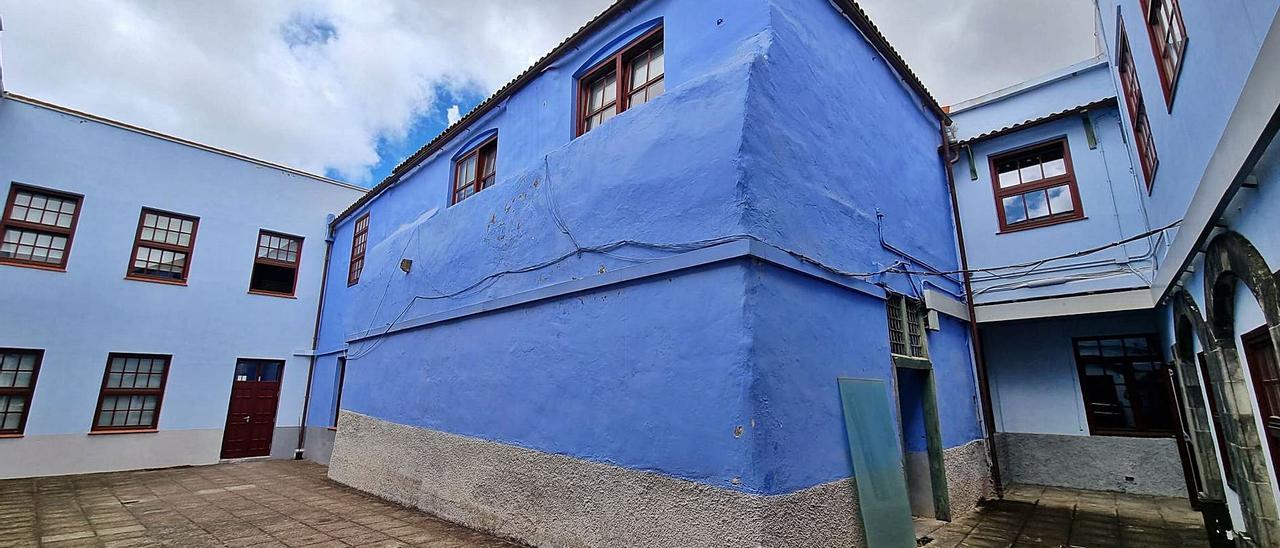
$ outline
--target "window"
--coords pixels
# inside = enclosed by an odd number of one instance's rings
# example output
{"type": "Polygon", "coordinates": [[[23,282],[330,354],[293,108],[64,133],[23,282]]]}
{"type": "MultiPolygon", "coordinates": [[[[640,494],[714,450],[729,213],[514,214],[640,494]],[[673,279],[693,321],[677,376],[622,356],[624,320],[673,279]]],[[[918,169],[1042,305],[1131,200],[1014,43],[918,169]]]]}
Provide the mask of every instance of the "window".
{"type": "Polygon", "coordinates": [[[1167,105],[1172,108],[1173,93],[1181,70],[1187,40],[1186,31],[1178,0],[1142,0],[1149,35],[1167,105]]]}
{"type": "Polygon", "coordinates": [[[364,266],[364,259],[368,236],[369,220],[369,214],[367,213],[358,219],[355,224],[352,245],[349,268],[348,286],[352,286],[358,283],[364,266]]]}
{"type": "Polygon", "coordinates": [[[1061,140],[991,157],[991,164],[997,209],[1002,232],[1045,226],[1084,218],[1066,139],[1061,140]]]}
{"type": "Polygon", "coordinates": [[[234,381],[239,382],[280,382],[285,362],[281,360],[247,359],[242,358],[237,360],[234,381]]]}
{"type": "Polygon", "coordinates": [[[493,185],[496,176],[497,141],[496,137],[481,145],[458,161],[455,167],[452,203],[457,203],[493,185]]]}
{"type": "Polygon", "coordinates": [[[4,237],[0,241],[0,263],[62,269],[66,267],[72,239],[78,219],[81,196],[16,184],[11,186],[3,217],[0,222],[4,237]]]}
{"type": "Polygon", "coordinates": [[[663,30],[659,28],[648,33],[625,47],[618,53],[603,61],[579,81],[579,106],[578,135],[583,134],[597,127],[623,111],[654,99],[665,91],[665,64],[663,30]]]}
{"type": "Polygon", "coordinates": [[[332,418],[332,424],[335,429],[338,423],[339,418],[344,387],[347,361],[345,356],[341,356],[337,358],[337,387],[332,418]]]}
{"type": "Polygon", "coordinates": [[[113,353],[109,355],[92,431],[140,430],[154,430],[157,425],[171,356],[165,355],[130,354],[113,353]]]}
{"type": "Polygon", "coordinates": [[[171,283],[185,283],[189,271],[191,255],[198,226],[198,218],[154,209],[142,208],[130,266],[127,277],[133,279],[171,283]]]}
{"type": "Polygon", "coordinates": [[[303,238],[269,231],[261,230],[259,234],[250,284],[250,292],[291,297],[295,292],[303,238]]]}
{"type": "Polygon", "coordinates": [[[1262,434],[1271,457],[1273,472],[1280,475],[1280,367],[1270,335],[1270,327],[1265,325],[1241,337],[1255,395],[1256,407],[1263,424],[1262,434]]]}
{"type": "Polygon", "coordinates": [[[1092,435],[1172,435],[1173,429],[1167,369],[1157,351],[1153,335],[1077,339],[1074,343],[1076,360],[1087,417],[1092,435]]]}
{"type": "Polygon", "coordinates": [[[1134,134],[1134,142],[1139,158],[1148,192],[1151,192],[1155,173],[1159,162],[1142,93],[1126,31],[1121,21],[1119,28],[1118,67],[1119,75],[1134,134]]]}
{"type": "Polygon", "coordinates": [[[23,433],[44,351],[38,350],[0,349],[0,436],[17,436],[23,433]]]}
{"type": "Polygon", "coordinates": [[[920,301],[896,294],[890,294],[886,302],[890,337],[890,346],[891,354],[924,359],[928,358],[927,338],[925,332],[925,321],[926,309],[920,301]]]}

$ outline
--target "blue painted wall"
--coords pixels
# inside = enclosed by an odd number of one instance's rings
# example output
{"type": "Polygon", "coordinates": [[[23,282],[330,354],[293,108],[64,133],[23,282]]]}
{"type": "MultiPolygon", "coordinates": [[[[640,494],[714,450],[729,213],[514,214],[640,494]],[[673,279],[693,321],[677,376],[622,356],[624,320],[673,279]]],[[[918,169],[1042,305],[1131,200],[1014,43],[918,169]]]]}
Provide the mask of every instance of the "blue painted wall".
{"type": "MultiPolygon", "coordinates": [[[[1180,2],[1188,38],[1184,64],[1171,107],[1165,99],[1139,0],[1098,0],[1103,41],[1111,58],[1115,63],[1118,18],[1122,18],[1130,41],[1160,161],[1152,191],[1145,201],[1153,226],[1162,226],[1181,218],[1186,211],[1255,61],[1263,40],[1275,20],[1280,0],[1235,0],[1224,2],[1180,2]]],[[[1126,136],[1131,135],[1127,111],[1125,111],[1126,136]]]]}
{"type": "MultiPolygon", "coordinates": [[[[975,269],[1020,264],[1109,244],[1150,230],[1142,208],[1145,192],[1131,162],[1119,108],[1104,106],[971,143],[972,163],[966,151],[952,167],[970,267],[975,269]],[[1085,218],[1063,224],[1001,233],[992,179],[990,157],[1061,137],[1066,137],[1085,218]],[[1092,124],[1097,146],[1090,148],[1083,116],[1092,124]]],[[[1154,268],[1153,256],[1159,240],[1154,236],[1083,257],[1047,263],[1031,271],[1026,268],[974,273],[975,302],[979,304],[1101,291],[1147,287],[1154,268]]],[[[964,107],[954,113],[956,137],[961,140],[1115,97],[1106,62],[1091,61],[964,107]]]]}
{"type": "MultiPolygon", "coordinates": [[[[276,421],[278,428],[300,425],[309,361],[302,353],[310,346],[325,254],[326,214],[336,213],[363,194],[362,190],[160,138],[11,97],[0,100],[0,196],[8,197],[11,181],[84,195],[65,273],[0,264],[0,285],[9,314],[0,316],[0,346],[46,350],[23,439],[0,440],[0,475],[59,474],[217,462],[237,357],[280,359],[286,362],[276,421]],[[109,352],[172,354],[157,433],[88,437],[109,352]],[[199,216],[200,222],[186,286],[124,280],[143,206],[199,216]],[[296,299],[247,294],[259,229],[304,236],[296,299]]],[[[276,436],[286,449],[295,441],[276,436]]]]}
{"type": "MultiPolygon", "coordinates": [[[[369,249],[361,282],[345,287],[353,216],[338,224],[319,350],[340,350],[350,334],[558,283],[614,271],[689,249],[671,246],[727,236],[748,236],[803,253],[842,270],[871,273],[905,259],[879,245],[876,210],[885,213],[886,239],[939,269],[956,269],[956,250],[949,215],[913,216],[918,209],[950,210],[937,122],[832,5],[819,0],[783,4],[719,0],[704,3],[648,1],[602,30],[459,137],[364,209],[371,213],[369,249]],[[573,74],[599,57],[600,49],[660,17],[665,22],[667,93],[571,141],[573,74]],[[499,138],[498,185],[447,208],[451,159],[469,141],[494,128],[499,138]],[[574,251],[626,240],[663,246],[625,246],[607,253],[574,251]],[[414,259],[410,274],[397,269],[401,257],[414,259]],[[533,265],[541,269],[486,278],[533,265]]],[[[351,343],[342,407],[374,417],[650,471],[746,492],[785,493],[850,475],[835,378],[842,376],[892,377],[883,299],[749,260],[739,260],[351,343]]],[[[980,438],[965,325],[946,319],[930,340],[941,381],[948,447],[980,438]]],[[[309,420],[319,426],[332,420],[333,388],[317,385],[309,420]]],[[[922,279],[885,274],[868,278],[907,294],[920,295],[922,279]]],[[[316,379],[333,379],[336,354],[321,358],[316,379]]],[[[956,293],[955,282],[934,280],[936,286],[956,293]]]]}

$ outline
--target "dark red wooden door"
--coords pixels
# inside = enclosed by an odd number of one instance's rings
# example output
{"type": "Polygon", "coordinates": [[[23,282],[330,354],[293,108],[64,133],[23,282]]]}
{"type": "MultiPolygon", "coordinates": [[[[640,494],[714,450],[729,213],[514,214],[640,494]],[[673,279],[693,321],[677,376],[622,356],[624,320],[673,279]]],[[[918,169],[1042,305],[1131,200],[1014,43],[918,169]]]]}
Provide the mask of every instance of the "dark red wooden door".
{"type": "Polygon", "coordinates": [[[221,454],[221,458],[239,458],[269,455],[271,447],[284,362],[273,360],[253,360],[243,359],[238,361],[231,394],[221,454]]]}
{"type": "Polygon", "coordinates": [[[1280,366],[1277,362],[1268,328],[1265,326],[1244,336],[1243,341],[1248,364],[1252,378],[1259,411],[1264,424],[1264,437],[1270,451],[1275,472],[1280,475],[1280,366]]]}

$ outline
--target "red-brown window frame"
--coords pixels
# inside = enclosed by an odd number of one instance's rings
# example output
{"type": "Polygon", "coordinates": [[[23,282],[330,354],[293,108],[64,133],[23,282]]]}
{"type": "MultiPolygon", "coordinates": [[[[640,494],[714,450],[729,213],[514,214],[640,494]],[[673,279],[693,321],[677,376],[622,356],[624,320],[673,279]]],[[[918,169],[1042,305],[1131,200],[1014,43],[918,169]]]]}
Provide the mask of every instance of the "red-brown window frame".
{"type": "Polygon", "coordinates": [[[271,230],[261,229],[255,241],[253,268],[260,264],[293,269],[292,292],[279,292],[257,289],[253,289],[253,277],[251,268],[249,293],[260,295],[284,297],[292,297],[296,295],[300,267],[304,244],[304,237],[271,230]],[[258,252],[261,248],[261,240],[263,236],[270,236],[287,239],[296,240],[298,244],[297,256],[296,261],[291,262],[261,257],[258,252]]]}
{"type": "MultiPolygon", "coordinates": [[[[576,130],[575,135],[580,136],[587,132],[586,121],[590,115],[596,114],[607,107],[589,113],[588,95],[592,84],[613,71],[616,75],[615,85],[616,117],[630,108],[629,101],[632,90],[630,90],[630,61],[637,55],[664,41],[664,27],[660,25],[632,41],[608,58],[603,60],[589,70],[578,80],[576,118],[575,124],[576,130]]],[[[660,80],[665,82],[665,69],[662,77],[652,79],[647,85],[654,85],[660,80]]]]}
{"type": "Polygon", "coordinates": [[[157,430],[167,385],[167,378],[172,367],[172,355],[161,354],[127,353],[112,352],[108,355],[98,397],[91,420],[91,432],[149,432],[157,430]],[[123,396],[125,395],[156,395],[156,401],[151,424],[134,426],[100,426],[98,422],[104,399],[108,396],[123,396]],[[161,377],[160,387],[154,389],[126,388],[108,388],[112,361],[116,358],[133,358],[152,359],[163,358],[166,363],[161,377]]]}
{"type": "Polygon", "coordinates": [[[194,256],[194,249],[196,244],[200,219],[196,216],[147,207],[143,207],[140,212],[133,245],[129,257],[125,279],[173,285],[186,286],[194,256]],[[185,253],[187,257],[183,267],[181,279],[175,279],[136,273],[133,271],[139,247],[145,247],[181,253],[185,253]],[[148,213],[191,221],[192,225],[189,244],[185,246],[141,239],[145,218],[148,213]]]}
{"type": "Polygon", "coordinates": [[[0,264],[58,271],[65,271],[69,258],[84,199],[83,195],[14,182],[12,181],[5,206],[0,219],[0,239],[8,228],[12,228],[66,237],[66,241],[61,262],[57,264],[14,258],[0,257],[0,264]],[[23,190],[76,201],[76,208],[72,216],[71,226],[65,229],[41,224],[10,219],[18,192],[23,190]]]}
{"type": "Polygon", "coordinates": [[[364,267],[364,259],[368,241],[369,218],[370,214],[366,213],[358,218],[353,225],[352,247],[349,262],[348,287],[356,285],[358,283],[364,267]],[[360,263],[357,268],[357,261],[360,263]]]}
{"type": "Polygon", "coordinates": [[[38,378],[44,355],[44,350],[40,349],[10,348],[0,348],[0,355],[6,353],[35,354],[35,361],[29,385],[25,388],[9,387],[0,386],[0,396],[25,396],[25,402],[17,429],[7,430],[0,428],[0,438],[21,437],[24,433],[32,402],[37,384],[38,378]]]}
{"type": "Polygon", "coordinates": [[[1117,23],[1117,71],[1128,112],[1133,136],[1133,144],[1139,158],[1147,190],[1149,194],[1153,191],[1154,177],[1159,165],[1159,160],[1143,95],[1140,81],[1134,61],[1130,42],[1122,18],[1117,23]]]}
{"type": "MultiPolygon", "coordinates": [[[[1168,364],[1164,362],[1157,345],[1159,340],[1157,335],[1149,333],[1135,334],[1090,336],[1073,338],[1071,343],[1073,360],[1076,366],[1077,378],[1080,385],[1080,393],[1091,435],[1096,436],[1140,437],[1174,437],[1176,428],[1172,414],[1172,405],[1161,406],[1164,412],[1168,413],[1169,427],[1165,429],[1145,424],[1145,416],[1139,417],[1136,411],[1142,407],[1142,401],[1130,394],[1131,409],[1135,411],[1134,417],[1135,429],[1120,428],[1114,429],[1095,425],[1096,420],[1089,404],[1087,389],[1084,382],[1089,362],[1125,361],[1130,356],[1085,356],[1080,354],[1079,343],[1087,341],[1138,339],[1146,339],[1149,353],[1146,360],[1128,360],[1161,363],[1164,368],[1168,369],[1168,364]]],[[[1173,398],[1172,393],[1165,391],[1166,398],[1173,398]]],[[[1169,385],[1161,383],[1162,388],[1169,385]]]]}
{"type": "Polygon", "coordinates": [[[1140,0],[1154,58],[1160,78],[1167,109],[1171,112],[1177,84],[1182,71],[1188,38],[1180,7],[1180,0],[1140,0]],[[1177,62],[1171,73],[1163,60],[1166,43],[1165,36],[1158,36],[1158,26],[1160,18],[1159,10],[1164,3],[1168,3],[1171,7],[1171,24],[1177,27],[1183,38],[1180,44],[1175,45],[1177,62]]]}
{"type": "Polygon", "coordinates": [[[479,193],[493,185],[496,181],[497,170],[496,172],[498,139],[495,135],[477,146],[454,162],[451,188],[450,205],[456,204],[479,193]],[[474,157],[476,161],[475,173],[472,179],[468,181],[459,180],[465,162],[474,157]],[[482,173],[485,159],[491,159],[494,166],[494,173],[490,176],[486,176],[482,173]],[[465,198],[458,199],[459,192],[470,186],[475,188],[473,192],[465,198]],[[493,178],[486,187],[482,184],[491,177],[493,178]]]}
{"type": "Polygon", "coordinates": [[[989,170],[1000,233],[1013,232],[1038,228],[1080,220],[1085,218],[1080,194],[1070,153],[1070,147],[1067,137],[1056,138],[989,155],[989,170]],[[1024,183],[1002,190],[999,181],[998,164],[1009,157],[1022,155],[1060,143],[1063,150],[1063,157],[1066,170],[1065,174],[1028,183],[1024,183]],[[1067,184],[1072,194],[1074,208],[1070,215],[1053,215],[1039,219],[1010,223],[1006,220],[1003,202],[1004,198],[1057,187],[1067,184]]]}

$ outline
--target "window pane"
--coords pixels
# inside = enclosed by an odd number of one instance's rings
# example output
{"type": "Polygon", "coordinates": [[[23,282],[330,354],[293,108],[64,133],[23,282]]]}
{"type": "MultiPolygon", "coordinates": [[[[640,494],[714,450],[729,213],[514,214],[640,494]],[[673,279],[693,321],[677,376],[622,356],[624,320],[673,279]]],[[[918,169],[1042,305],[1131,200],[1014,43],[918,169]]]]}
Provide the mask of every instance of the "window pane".
{"type": "Polygon", "coordinates": [[[1064,175],[1067,173],[1065,159],[1060,158],[1045,162],[1042,166],[1043,171],[1046,178],[1064,175]]]}
{"type": "Polygon", "coordinates": [[[1020,162],[1019,169],[1019,173],[1023,183],[1031,182],[1043,178],[1042,172],[1038,158],[1027,158],[1020,162]]]}
{"type": "Polygon", "coordinates": [[[647,53],[636,58],[632,63],[631,88],[633,90],[639,86],[643,86],[649,80],[648,67],[649,57],[647,53]]]}
{"type": "Polygon", "coordinates": [[[650,78],[655,78],[658,76],[664,75],[665,71],[664,44],[658,44],[652,51],[652,60],[650,61],[649,70],[650,78]]]}
{"type": "Polygon", "coordinates": [[[1029,220],[1046,217],[1050,214],[1047,197],[1045,191],[1035,191],[1023,195],[1026,205],[1029,220]]]}
{"type": "Polygon", "coordinates": [[[1005,221],[1007,224],[1011,224],[1027,220],[1025,207],[1022,195],[1008,197],[1002,199],[1005,221]]]}
{"type": "Polygon", "coordinates": [[[1011,169],[999,172],[999,184],[1001,188],[1008,188],[1020,184],[1020,180],[1018,171],[1009,166],[1011,169]]]}
{"type": "Polygon", "coordinates": [[[1064,185],[1051,188],[1047,191],[1051,210],[1053,214],[1058,214],[1073,211],[1074,207],[1073,197],[1069,185],[1064,185]]]}

